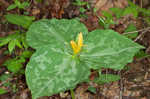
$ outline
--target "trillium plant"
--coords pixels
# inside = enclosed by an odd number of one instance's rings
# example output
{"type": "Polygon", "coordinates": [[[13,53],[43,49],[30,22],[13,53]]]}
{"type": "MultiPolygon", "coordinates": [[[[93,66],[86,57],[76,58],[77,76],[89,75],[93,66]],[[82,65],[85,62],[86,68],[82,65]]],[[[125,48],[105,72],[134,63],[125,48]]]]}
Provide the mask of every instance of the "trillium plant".
{"type": "Polygon", "coordinates": [[[89,82],[90,71],[91,69],[98,70],[102,68],[110,68],[115,70],[119,70],[123,69],[126,64],[132,62],[133,57],[143,46],[140,45],[112,30],[103,30],[97,29],[91,32],[88,31],[84,24],[80,23],[78,20],[74,19],[69,20],[67,19],[60,19],[62,20],[54,19],[49,20],[47,19],[43,19],[33,23],[30,27],[27,33],[27,41],[30,47],[34,48],[36,50],[32,57],[27,65],[25,75],[26,75],[26,79],[28,86],[31,91],[33,99],[37,99],[38,97],[45,96],[49,96],[75,88],[77,84],[84,82],[89,82]]]}

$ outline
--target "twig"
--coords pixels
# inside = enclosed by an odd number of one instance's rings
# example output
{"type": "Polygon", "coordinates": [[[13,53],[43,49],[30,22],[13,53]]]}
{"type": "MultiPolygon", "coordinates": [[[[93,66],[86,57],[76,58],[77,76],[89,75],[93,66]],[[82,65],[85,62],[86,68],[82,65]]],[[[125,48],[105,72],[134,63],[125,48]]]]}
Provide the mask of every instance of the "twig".
{"type": "Polygon", "coordinates": [[[147,80],[148,76],[148,72],[146,72],[144,78],[144,80],[147,80]]]}
{"type": "Polygon", "coordinates": [[[145,52],[148,53],[150,50],[150,45],[146,50],[145,52]]]}
{"type": "Polygon", "coordinates": [[[146,27],[148,28],[141,29],[136,31],[128,32],[123,33],[123,35],[128,34],[130,34],[143,31],[149,29],[150,29],[150,27],[146,27]]]}
{"type": "Polygon", "coordinates": [[[0,87],[4,84],[8,82],[14,80],[12,78],[8,78],[8,79],[0,83],[0,87]]]}
{"type": "Polygon", "coordinates": [[[150,27],[146,29],[142,32],[141,33],[134,41],[136,41],[142,37],[149,29],[150,31],[150,27]]]}
{"type": "Polygon", "coordinates": [[[29,4],[30,6],[32,4],[33,0],[31,0],[29,4]]]}
{"type": "Polygon", "coordinates": [[[140,0],[140,6],[142,9],[143,5],[143,0],[140,0]]]}
{"type": "Polygon", "coordinates": [[[134,5],[136,1],[137,0],[133,0],[134,5]]]}
{"type": "Polygon", "coordinates": [[[123,86],[121,74],[121,71],[119,71],[120,79],[120,85],[119,83],[120,87],[120,92],[119,99],[122,99],[123,97],[123,86]]]}

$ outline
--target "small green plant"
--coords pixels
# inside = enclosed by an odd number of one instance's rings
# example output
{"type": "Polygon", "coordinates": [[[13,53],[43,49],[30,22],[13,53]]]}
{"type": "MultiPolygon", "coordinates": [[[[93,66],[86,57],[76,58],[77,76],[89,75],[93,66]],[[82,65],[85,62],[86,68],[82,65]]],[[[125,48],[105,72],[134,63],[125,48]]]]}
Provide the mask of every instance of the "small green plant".
{"type": "Polygon", "coordinates": [[[79,7],[79,10],[81,14],[80,16],[82,17],[86,17],[86,15],[84,13],[88,10],[86,9],[90,9],[90,4],[86,1],[76,0],[73,4],[79,7]]]}
{"type": "MultiPolygon", "coordinates": [[[[105,30],[99,30],[99,29],[89,32],[85,25],[74,19],[70,20],[64,19],[61,20],[53,19],[50,20],[44,19],[33,23],[30,27],[27,33],[27,41],[29,45],[36,50],[30,59],[29,63],[27,65],[25,73],[28,86],[31,91],[33,99],[43,96],[49,96],[71,89],[71,93],[76,86],[76,85],[82,82],[89,82],[89,78],[91,69],[97,70],[101,71],[101,68],[110,68],[115,70],[119,70],[123,69],[126,64],[132,62],[134,56],[140,49],[145,47],[140,45],[112,30],[107,29],[105,30]]],[[[96,81],[97,82],[108,82],[118,80],[120,77],[108,74],[100,74],[96,81]]]]}
{"type": "Polygon", "coordinates": [[[141,50],[137,53],[135,54],[137,55],[135,55],[137,59],[149,58],[150,56],[150,54],[145,53],[143,50],[141,50]]]}
{"type": "Polygon", "coordinates": [[[102,13],[104,17],[99,17],[99,24],[105,28],[106,29],[108,29],[111,24],[116,24],[113,19],[114,18],[112,14],[107,12],[108,11],[102,11],[102,13]]]}
{"type": "Polygon", "coordinates": [[[75,2],[73,4],[77,6],[83,6],[88,5],[88,2],[79,0],[75,0],[75,2]]]}
{"type": "Polygon", "coordinates": [[[4,64],[2,65],[6,66],[9,71],[15,73],[13,74],[20,73],[24,74],[23,64],[25,63],[27,58],[30,58],[31,54],[32,56],[32,51],[25,50],[20,56],[17,56],[14,58],[6,60],[4,64]]]}
{"type": "Polygon", "coordinates": [[[149,19],[150,15],[150,11],[149,9],[141,8],[137,5],[133,3],[129,0],[128,0],[128,4],[129,4],[126,8],[122,9],[123,8],[110,8],[110,9],[109,13],[108,11],[102,11],[103,17],[99,17],[99,21],[100,25],[107,29],[108,29],[111,24],[116,24],[118,23],[114,22],[114,18],[118,19],[122,17],[127,15],[131,15],[135,18],[137,18],[139,15],[140,14],[145,18],[143,18],[149,25],[150,23],[150,17],[149,19]]]}
{"type": "Polygon", "coordinates": [[[17,8],[22,9],[24,9],[30,5],[31,4],[27,1],[25,1],[22,3],[21,4],[20,0],[14,0],[14,4],[10,4],[12,5],[8,6],[7,11],[17,8]]]}
{"type": "Polygon", "coordinates": [[[98,76],[101,76],[97,78],[93,81],[96,83],[100,84],[109,83],[115,81],[120,80],[120,76],[119,75],[107,74],[102,74],[98,76]]]}
{"type": "Polygon", "coordinates": [[[14,80],[12,74],[10,73],[6,74],[4,74],[0,76],[0,79],[2,88],[0,88],[0,94],[4,94],[10,92],[11,90],[14,94],[15,93],[19,90],[18,89],[16,86],[17,86],[16,83],[12,83],[12,80],[14,80]]]}
{"type": "Polygon", "coordinates": [[[20,31],[16,31],[16,33],[9,35],[5,37],[1,37],[0,40],[0,47],[1,47],[8,44],[8,49],[11,54],[13,50],[14,50],[16,46],[20,48],[23,48],[27,49],[28,47],[28,46],[25,39],[25,34],[23,33],[18,32],[20,31]]]}
{"type": "Polygon", "coordinates": [[[2,74],[0,77],[1,85],[2,83],[2,88],[0,88],[0,94],[4,94],[8,92],[9,91],[5,88],[10,87],[11,87],[12,83],[11,85],[10,80],[12,77],[10,74],[2,74]]]}
{"type": "Polygon", "coordinates": [[[129,38],[133,39],[137,37],[138,36],[138,32],[130,33],[129,32],[137,31],[136,26],[133,24],[129,24],[127,28],[125,30],[123,35],[124,35],[129,38]]]}

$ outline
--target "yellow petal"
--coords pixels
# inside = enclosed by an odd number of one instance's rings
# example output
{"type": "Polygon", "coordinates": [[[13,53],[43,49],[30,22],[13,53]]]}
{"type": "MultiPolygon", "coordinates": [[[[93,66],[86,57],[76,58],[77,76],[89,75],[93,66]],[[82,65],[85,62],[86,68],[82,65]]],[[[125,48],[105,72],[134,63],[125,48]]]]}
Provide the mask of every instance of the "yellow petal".
{"type": "Polygon", "coordinates": [[[81,31],[78,36],[78,47],[80,50],[83,45],[83,36],[81,31]]]}
{"type": "Polygon", "coordinates": [[[79,51],[77,51],[78,49],[78,47],[76,43],[72,40],[70,43],[75,54],[79,51]]]}

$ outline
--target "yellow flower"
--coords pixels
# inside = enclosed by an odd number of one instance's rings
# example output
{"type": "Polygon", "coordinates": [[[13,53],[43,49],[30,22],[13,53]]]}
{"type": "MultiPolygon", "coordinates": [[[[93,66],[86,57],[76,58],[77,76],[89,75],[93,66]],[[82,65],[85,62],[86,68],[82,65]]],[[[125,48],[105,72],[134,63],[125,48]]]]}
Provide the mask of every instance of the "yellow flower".
{"type": "Polygon", "coordinates": [[[72,40],[70,43],[72,47],[74,54],[78,54],[80,52],[83,45],[83,36],[81,31],[78,36],[78,40],[76,44],[76,42],[72,40]]]}

